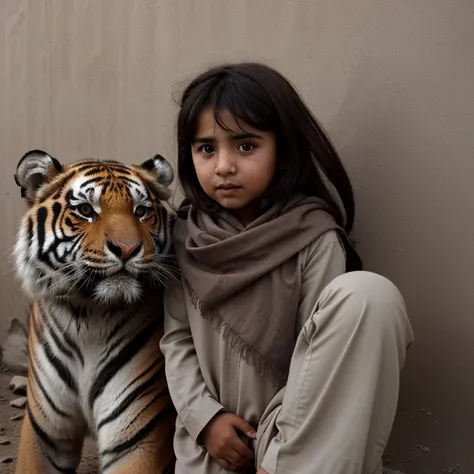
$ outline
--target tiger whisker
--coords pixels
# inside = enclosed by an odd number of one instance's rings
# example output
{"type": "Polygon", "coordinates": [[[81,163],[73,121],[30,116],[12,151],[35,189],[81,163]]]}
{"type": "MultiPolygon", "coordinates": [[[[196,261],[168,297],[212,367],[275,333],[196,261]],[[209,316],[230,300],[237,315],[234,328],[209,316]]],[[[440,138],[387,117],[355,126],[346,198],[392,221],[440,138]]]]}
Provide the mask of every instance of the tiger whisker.
{"type": "Polygon", "coordinates": [[[180,281],[177,274],[166,269],[158,267],[157,267],[149,269],[151,270],[151,276],[162,285],[166,286],[166,284],[171,282],[178,283],[180,281]]]}
{"type": "Polygon", "coordinates": [[[59,280],[53,284],[49,287],[50,290],[56,286],[60,284],[69,283],[71,283],[70,287],[67,293],[68,296],[70,292],[74,287],[75,285],[85,273],[85,270],[81,270],[78,274],[71,275],[69,276],[65,276],[63,279],[59,280]]]}
{"type": "MultiPolygon", "coordinates": [[[[42,277],[39,277],[36,281],[37,283],[41,283],[44,279],[52,278],[62,273],[70,268],[73,268],[79,266],[79,262],[71,262],[67,264],[58,269],[51,272],[50,272],[42,277]]],[[[64,278],[68,278],[70,276],[68,275],[60,275],[64,278]]]]}

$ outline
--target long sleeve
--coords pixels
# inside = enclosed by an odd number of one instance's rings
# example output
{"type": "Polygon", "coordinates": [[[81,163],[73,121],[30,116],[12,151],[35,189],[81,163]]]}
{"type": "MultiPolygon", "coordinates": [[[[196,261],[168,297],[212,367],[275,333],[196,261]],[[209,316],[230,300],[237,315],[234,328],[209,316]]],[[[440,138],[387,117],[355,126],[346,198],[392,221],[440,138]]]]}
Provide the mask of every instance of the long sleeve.
{"type": "Polygon", "coordinates": [[[166,363],[166,375],[171,397],[181,421],[188,432],[196,443],[202,430],[215,415],[224,408],[212,395],[204,382],[189,325],[184,293],[182,287],[174,286],[167,289],[165,296],[165,328],[164,335],[160,343],[160,347],[165,357],[166,363]]]}
{"type": "MultiPolygon", "coordinates": [[[[342,244],[336,232],[328,232],[308,247],[306,256],[302,270],[302,281],[301,294],[296,327],[297,335],[301,332],[304,326],[307,321],[317,309],[318,301],[323,290],[333,279],[345,272],[345,256],[342,244]]],[[[272,474],[276,472],[277,459],[284,442],[279,434],[271,440],[265,452],[261,465],[266,471],[272,474]]],[[[276,396],[279,400],[283,401],[288,387],[284,387],[276,396]]]]}
{"type": "Polygon", "coordinates": [[[298,335],[308,319],[316,310],[319,298],[324,288],[335,278],[345,273],[346,263],[346,258],[343,245],[335,231],[331,231],[326,233],[308,247],[305,265],[302,271],[302,279],[301,294],[298,312],[297,325],[296,331],[298,335]]]}

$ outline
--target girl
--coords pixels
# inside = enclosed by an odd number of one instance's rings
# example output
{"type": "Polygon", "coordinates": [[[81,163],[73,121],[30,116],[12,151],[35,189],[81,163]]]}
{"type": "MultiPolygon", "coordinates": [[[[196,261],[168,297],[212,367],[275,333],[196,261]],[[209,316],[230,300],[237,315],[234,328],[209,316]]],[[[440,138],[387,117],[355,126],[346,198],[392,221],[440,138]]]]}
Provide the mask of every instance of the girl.
{"type": "Polygon", "coordinates": [[[182,273],[182,286],[169,289],[166,296],[165,334],[161,342],[171,396],[178,412],[175,438],[176,474],[209,474],[234,472],[292,474],[381,474],[382,454],[389,436],[397,404],[400,370],[413,337],[402,297],[392,283],[380,276],[360,271],[361,263],[348,238],[354,219],[354,202],[350,182],[338,156],[326,134],[290,83],[275,70],[260,64],[246,63],[214,68],[194,79],[183,93],[178,121],[178,174],[186,199],[179,211],[174,233],[175,250],[182,273]]]}

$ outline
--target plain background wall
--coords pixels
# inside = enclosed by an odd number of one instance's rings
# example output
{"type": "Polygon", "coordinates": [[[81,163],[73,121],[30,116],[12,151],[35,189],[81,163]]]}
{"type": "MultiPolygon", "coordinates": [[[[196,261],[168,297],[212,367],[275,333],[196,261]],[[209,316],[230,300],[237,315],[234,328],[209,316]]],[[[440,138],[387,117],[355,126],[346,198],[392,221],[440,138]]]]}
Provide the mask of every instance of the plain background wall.
{"type": "Polygon", "coordinates": [[[368,269],[380,272],[394,280],[405,296],[416,335],[404,373],[399,413],[387,455],[408,474],[449,472],[459,464],[461,473],[474,472],[474,386],[472,379],[474,356],[474,294],[473,290],[474,236],[474,115],[474,2],[470,0],[338,0],[153,0],[1,0],[0,5],[0,157],[4,170],[0,180],[0,274],[0,341],[10,317],[21,314],[26,303],[13,278],[8,256],[24,206],[12,177],[19,158],[29,149],[42,148],[65,163],[83,157],[108,157],[138,163],[159,152],[174,160],[174,120],[177,110],[170,93],[210,63],[240,59],[262,60],[279,69],[294,82],[330,133],[351,173],[357,198],[356,236],[368,269]]]}

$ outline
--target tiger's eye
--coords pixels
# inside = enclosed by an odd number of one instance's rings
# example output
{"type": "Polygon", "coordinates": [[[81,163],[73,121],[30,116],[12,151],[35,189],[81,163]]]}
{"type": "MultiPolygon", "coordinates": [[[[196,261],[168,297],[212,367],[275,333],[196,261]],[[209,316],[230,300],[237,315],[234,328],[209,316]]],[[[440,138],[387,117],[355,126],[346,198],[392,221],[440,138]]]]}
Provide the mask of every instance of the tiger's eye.
{"type": "Polygon", "coordinates": [[[138,205],[135,210],[135,214],[138,218],[142,218],[146,216],[148,212],[148,210],[145,206],[141,205],[138,205]]]}
{"type": "Polygon", "coordinates": [[[92,217],[94,214],[94,210],[92,206],[88,203],[81,203],[77,208],[77,209],[81,215],[87,218],[92,217]]]}

